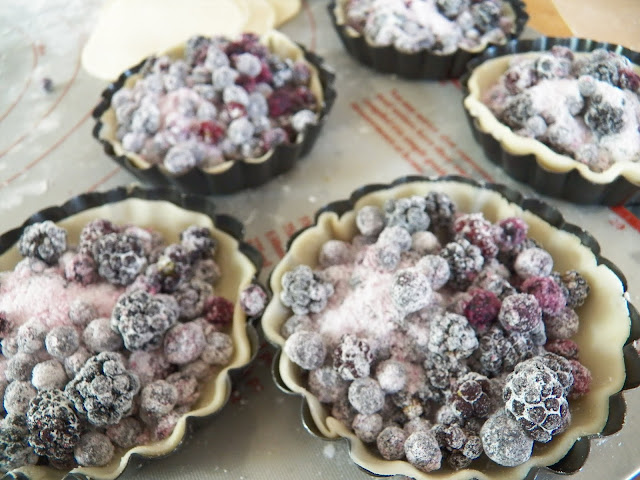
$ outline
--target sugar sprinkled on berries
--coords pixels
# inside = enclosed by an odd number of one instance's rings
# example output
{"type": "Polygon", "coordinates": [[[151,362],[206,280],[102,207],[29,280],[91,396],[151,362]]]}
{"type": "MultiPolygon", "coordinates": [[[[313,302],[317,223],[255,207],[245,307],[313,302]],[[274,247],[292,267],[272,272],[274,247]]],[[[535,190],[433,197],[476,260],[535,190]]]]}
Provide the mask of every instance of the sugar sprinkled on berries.
{"type": "Polygon", "coordinates": [[[494,414],[486,421],[481,430],[480,435],[484,451],[489,458],[498,464],[509,467],[514,467],[523,464],[531,457],[533,448],[533,440],[521,427],[517,420],[506,411],[500,410],[494,414]]]}

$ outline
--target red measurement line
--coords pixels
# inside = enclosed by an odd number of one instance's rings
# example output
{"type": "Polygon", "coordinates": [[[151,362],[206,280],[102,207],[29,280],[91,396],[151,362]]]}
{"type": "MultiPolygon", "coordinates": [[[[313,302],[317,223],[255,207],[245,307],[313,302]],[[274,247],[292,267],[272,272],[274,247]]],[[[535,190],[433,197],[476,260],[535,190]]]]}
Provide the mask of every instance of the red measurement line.
{"type": "Polygon", "coordinates": [[[38,52],[36,47],[34,43],[31,39],[26,33],[27,32],[21,31],[30,41],[30,45],[32,49],[32,56],[33,58],[31,70],[25,83],[21,91],[17,97],[14,101],[2,115],[0,115],[0,123],[4,120],[18,104],[26,92],[32,81],[34,72],[38,62],[38,52]]]}
{"type": "Polygon", "coordinates": [[[460,90],[462,88],[460,83],[459,79],[452,79],[451,82],[456,88],[460,90]]]}
{"type": "Polygon", "coordinates": [[[285,233],[288,237],[292,236],[296,231],[297,229],[293,223],[289,222],[283,226],[283,229],[285,233]]]}
{"type": "Polygon", "coordinates": [[[271,266],[272,262],[266,257],[265,253],[265,249],[261,241],[260,241],[257,237],[246,241],[248,243],[255,247],[260,253],[262,257],[263,261],[263,265],[265,268],[271,266]]]}
{"type": "Polygon", "coordinates": [[[269,231],[264,234],[269,241],[278,257],[281,258],[284,256],[285,252],[280,238],[274,230],[269,231]]]}
{"type": "Polygon", "coordinates": [[[68,92],[77,77],[80,67],[80,56],[78,56],[74,72],[71,78],[67,83],[67,84],[62,92],[51,106],[36,122],[27,133],[25,133],[17,139],[8,147],[0,153],[0,157],[5,155],[17,145],[27,138],[31,134],[32,134],[40,123],[54,111],[68,92]]]}
{"type": "Polygon", "coordinates": [[[313,222],[310,216],[305,215],[298,220],[301,225],[303,228],[312,225],[313,222]]]}
{"type": "Polygon", "coordinates": [[[309,5],[308,0],[304,0],[303,5],[304,3],[304,7],[310,26],[310,30],[311,34],[309,46],[310,51],[315,51],[316,43],[317,32],[317,28],[315,18],[313,13],[309,5]]]}
{"type": "Polygon", "coordinates": [[[362,117],[365,121],[371,125],[378,134],[383,137],[392,148],[418,172],[421,173],[423,170],[414,160],[410,158],[409,154],[396,143],[391,136],[386,133],[357,103],[353,102],[351,104],[352,109],[362,117]]]}
{"type": "Polygon", "coordinates": [[[29,170],[56,149],[69,138],[69,136],[75,132],[91,115],[92,110],[89,110],[78,122],[55,143],[42,154],[38,157],[26,165],[23,169],[16,173],[0,184],[0,188],[7,186],[29,170]]]}
{"type": "Polygon", "coordinates": [[[630,225],[634,229],[640,233],[640,220],[633,213],[623,206],[616,206],[609,209],[630,225]]]}
{"type": "Polygon", "coordinates": [[[119,166],[115,168],[109,173],[103,177],[98,181],[88,188],[87,192],[91,192],[95,191],[98,187],[106,182],[118,173],[121,169],[119,166]]]}
{"type": "Polygon", "coordinates": [[[408,111],[415,115],[421,123],[438,135],[441,140],[449,146],[455,149],[455,153],[456,153],[486,180],[493,181],[492,177],[479,165],[461,149],[449,137],[444,134],[441,134],[436,126],[419,112],[395,89],[393,89],[390,94],[408,111]]]}

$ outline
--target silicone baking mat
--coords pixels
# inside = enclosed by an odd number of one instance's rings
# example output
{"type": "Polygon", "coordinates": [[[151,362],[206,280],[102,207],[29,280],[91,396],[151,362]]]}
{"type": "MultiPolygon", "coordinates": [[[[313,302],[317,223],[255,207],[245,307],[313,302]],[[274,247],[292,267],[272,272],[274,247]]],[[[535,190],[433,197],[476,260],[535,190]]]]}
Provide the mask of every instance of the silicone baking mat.
{"type": "MultiPolygon", "coordinates": [[[[458,82],[413,82],[375,73],[356,63],[344,51],[328,19],[325,1],[305,2],[299,15],[281,30],[326,58],[336,71],[338,99],[314,149],[292,171],[259,188],[216,199],[221,210],[245,221],[248,241],[262,252],[265,260],[264,278],[283,254],[288,236],[311,222],[315,211],[327,202],[343,198],[361,184],[385,182],[406,174],[458,174],[506,184],[534,197],[536,193],[513,181],[486,159],[472,137],[461,106],[462,94],[458,82]]],[[[91,111],[106,83],[89,77],[80,67],[80,53],[100,6],[99,0],[4,1],[0,18],[0,184],[0,229],[4,231],[20,224],[31,213],[85,191],[101,190],[133,182],[134,178],[111,162],[91,136],[91,111]],[[48,94],[40,87],[43,77],[52,79],[54,90],[48,94]]],[[[139,471],[128,471],[124,478],[151,479],[240,479],[251,480],[316,478],[326,480],[370,478],[350,461],[346,442],[326,442],[305,432],[300,419],[301,401],[277,391],[270,377],[271,349],[264,345],[256,362],[239,383],[226,410],[197,432],[178,453],[151,463],[139,471]]],[[[549,198],[542,199],[559,208],[567,220],[583,227],[600,241],[603,255],[621,267],[628,279],[630,300],[640,305],[640,207],[616,208],[575,206],[549,198]]],[[[629,479],[640,469],[637,448],[640,426],[640,390],[625,395],[628,409],[625,428],[613,436],[595,440],[584,468],[573,476],[576,480],[629,479]]],[[[537,479],[553,478],[542,471],[537,479]]]]}

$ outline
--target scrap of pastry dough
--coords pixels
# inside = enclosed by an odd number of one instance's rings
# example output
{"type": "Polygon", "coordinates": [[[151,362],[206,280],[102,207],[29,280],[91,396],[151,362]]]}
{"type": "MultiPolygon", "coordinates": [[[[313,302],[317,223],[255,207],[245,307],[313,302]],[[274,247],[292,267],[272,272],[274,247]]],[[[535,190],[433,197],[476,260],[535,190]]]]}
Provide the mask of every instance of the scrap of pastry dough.
{"type": "Polygon", "coordinates": [[[194,34],[234,36],[242,32],[252,32],[261,34],[282,24],[297,14],[301,6],[301,0],[109,0],[104,6],[96,25],[82,52],[82,65],[89,74],[105,80],[114,80],[119,74],[148,56],[160,52],[185,41],[194,34]]]}

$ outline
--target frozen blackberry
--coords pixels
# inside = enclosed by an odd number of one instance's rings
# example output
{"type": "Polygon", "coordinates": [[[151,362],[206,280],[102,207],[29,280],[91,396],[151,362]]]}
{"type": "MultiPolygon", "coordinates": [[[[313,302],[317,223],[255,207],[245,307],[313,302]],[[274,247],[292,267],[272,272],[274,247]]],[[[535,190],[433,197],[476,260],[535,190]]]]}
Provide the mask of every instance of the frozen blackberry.
{"type": "Polygon", "coordinates": [[[499,23],[501,15],[500,5],[492,0],[486,0],[473,4],[470,9],[471,14],[473,18],[475,27],[482,32],[486,32],[499,27],[499,23]]]}
{"type": "Polygon", "coordinates": [[[404,444],[405,455],[408,462],[423,472],[430,472],[440,468],[442,459],[442,455],[437,441],[431,432],[423,431],[417,431],[408,436],[404,444]]]}
{"type": "Polygon", "coordinates": [[[300,265],[282,276],[282,291],[280,297],[284,305],[290,307],[295,314],[302,315],[309,313],[309,312],[318,313],[324,309],[330,296],[335,292],[333,286],[330,282],[325,282],[306,265],[300,265]]]}
{"type": "Polygon", "coordinates": [[[96,309],[90,304],[80,299],[75,299],[71,304],[69,308],[69,318],[73,324],[83,327],[87,325],[90,321],[98,317],[96,309]]]}
{"type": "Polygon", "coordinates": [[[201,280],[209,284],[215,284],[219,280],[221,276],[221,272],[219,267],[214,260],[210,259],[201,259],[203,260],[196,261],[193,266],[194,278],[201,280]]]}
{"type": "Polygon", "coordinates": [[[15,380],[8,384],[5,389],[3,402],[4,410],[9,414],[23,414],[27,412],[31,399],[36,396],[36,389],[27,381],[15,380]]]}
{"type": "Polygon", "coordinates": [[[94,245],[93,255],[98,265],[98,272],[100,276],[109,282],[118,285],[127,285],[133,282],[146,266],[147,262],[143,246],[139,239],[131,235],[115,233],[110,233],[99,238],[94,245]]]}
{"type": "Polygon", "coordinates": [[[569,397],[571,399],[579,398],[589,392],[591,384],[592,378],[591,372],[582,364],[576,360],[568,360],[572,368],[572,373],[574,380],[569,397]]]}
{"type": "Polygon", "coordinates": [[[189,227],[180,233],[180,240],[182,245],[186,248],[190,255],[192,262],[201,259],[211,258],[215,253],[217,246],[217,240],[211,236],[211,231],[207,228],[194,225],[189,227]]]}
{"type": "Polygon", "coordinates": [[[5,376],[8,381],[21,380],[30,380],[33,367],[37,364],[37,358],[32,355],[20,352],[14,355],[8,359],[5,372],[5,376]]]}
{"type": "Polygon", "coordinates": [[[517,256],[514,262],[514,271],[523,279],[536,276],[545,277],[551,273],[553,268],[553,260],[550,254],[543,249],[534,247],[522,250],[517,256]]]}
{"type": "Polygon", "coordinates": [[[465,317],[453,313],[447,312],[433,318],[430,325],[430,335],[427,346],[429,351],[439,355],[443,355],[450,354],[458,358],[468,358],[478,346],[478,341],[475,332],[465,317]]]}
{"type": "Polygon", "coordinates": [[[321,267],[325,268],[336,265],[344,265],[352,260],[352,256],[351,246],[346,242],[338,240],[329,240],[322,245],[319,255],[318,260],[321,267]]]}
{"type": "Polygon", "coordinates": [[[485,331],[497,317],[501,307],[501,303],[497,296],[490,291],[477,289],[471,293],[472,297],[465,305],[463,312],[469,323],[478,331],[485,331]]]}
{"type": "Polygon", "coordinates": [[[425,210],[426,206],[426,202],[424,198],[419,196],[396,199],[388,199],[384,205],[385,217],[387,226],[400,226],[412,234],[418,231],[426,231],[431,223],[428,215],[425,210]]]}
{"type": "Polygon", "coordinates": [[[157,349],[161,344],[164,333],[177,322],[178,312],[177,304],[173,298],[166,296],[154,296],[144,291],[137,290],[120,296],[113,309],[111,319],[111,327],[119,332],[123,338],[125,347],[129,350],[143,350],[147,351],[157,349]]]}
{"type": "Polygon", "coordinates": [[[479,346],[474,355],[473,361],[476,366],[475,369],[484,375],[491,376],[497,376],[504,372],[511,372],[515,367],[520,362],[535,355],[537,351],[535,346],[530,338],[527,334],[516,332],[506,332],[498,326],[494,325],[485,333],[479,337],[479,346]]]}
{"type": "Polygon", "coordinates": [[[210,323],[223,326],[228,324],[232,321],[234,313],[234,304],[225,298],[218,296],[208,297],[205,303],[204,310],[204,318],[210,323]]]}
{"type": "Polygon", "coordinates": [[[206,335],[206,344],[202,352],[200,359],[211,365],[227,365],[231,360],[234,350],[232,338],[228,334],[221,332],[213,331],[206,335]]]}
{"type": "Polygon", "coordinates": [[[508,331],[527,332],[533,331],[542,321],[542,312],[535,297],[532,295],[524,293],[517,293],[504,298],[498,315],[498,319],[502,326],[508,331]]]}
{"type": "Polygon", "coordinates": [[[180,284],[173,294],[173,296],[177,302],[180,313],[180,319],[185,320],[191,320],[202,315],[204,311],[206,302],[213,294],[213,288],[209,284],[197,279],[194,279],[189,282],[184,282],[180,284]]]}
{"type": "Polygon", "coordinates": [[[447,230],[452,226],[456,211],[456,206],[452,199],[446,194],[439,192],[429,192],[425,198],[426,204],[425,209],[431,221],[432,227],[436,230],[447,230]]]}
{"type": "Polygon", "coordinates": [[[62,359],[74,353],[78,349],[80,340],[77,330],[74,327],[66,325],[68,326],[61,326],[55,327],[45,336],[45,347],[47,352],[51,355],[57,358],[62,359]]]}
{"type": "Polygon", "coordinates": [[[373,360],[373,354],[369,345],[364,339],[360,339],[354,335],[347,334],[343,336],[333,352],[333,365],[342,379],[349,381],[363,377],[369,376],[371,364],[373,360]]]}
{"type": "Polygon", "coordinates": [[[620,62],[615,58],[615,54],[602,49],[598,49],[593,51],[589,59],[581,65],[579,70],[577,73],[580,75],[588,75],[597,80],[614,85],[618,84],[620,62]]]}
{"type": "Polygon", "coordinates": [[[560,340],[572,338],[577,333],[579,326],[579,317],[573,309],[566,307],[553,315],[543,315],[543,319],[547,336],[551,340],[560,340]]]}
{"type": "Polygon", "coordinates": [[[498,249],[497,239],[499,235],[499,229],[494,226],[491,222],[487,221],[482,213],[472,213],[460,215],[456,218],[453,225],[454,232],[456,233],[456,239],[466,239],[472,244],[477,246],[482,252],[483,256],[487,259],[494,258],[498,253],[498,249]]]}
{"type": "Polygon", "coordinates": [[[407,382],[408,373],[403,363],[399,361],[391,359],[388,359],[377,365],[376,372],[376,378],[382,389],[387,393],[395,393],[403,389],[407,382]]]}
{"type": "Polygon", "coordinates": [[[308,382],[309,388],[312,394],[316,396],[322,403],[330,403],[338,401],[340,397],[346,393],[348,386],[348,382],[344,380],[340,377],[335,369],[329,366],[324,366],[313,370],[309,373],[308,382]]]}
{"type": "Polygon", "coordinates": [[[474,417],[484,417],[488,416],[492,408],[493,399],[491,397],[490,393],[491,388],[489,380],[484,376],[475,372],[469,372],[457,380],[452,391],[452,396],[450,400],[452,407],[460,417],[464,419],[474,417]]]}
{"type": "Polygon", "coordinates": [[[460,425],[453,423],[437,423],[432,427],[431,431],[435,437],[440,447],[449,452],[460,450],[463,448],[467,440],[467,433],[460,425]]]}
{"type": "Polygon", "coordinates": [[[26,226],[18,242],[18,250],[22,256],[27,257],[40,259],[50,265],[55,263],[61,255],[67,248],[67,234],[66,230],[57,226],[50,220],[26,226]]]}
{"type": "Polygon", "coordinates": [[[63,358],[63,364],[68,377],[73,378],[80,370],[86,361],[92,355],[83,347],[79,347],[74,353],[67,357],[63,358]]]}
{"type": "Polygon", "coordinates": [[[122,349],[123,345],[123,340],[119,333],[111,328],[111,322],[109,318],[97,318],[89,323],[82,334],[83,341],[86,347],[90,352],[97,353],[108,351],[118,351],[122,349]]]}
{"type": "Polygon", "coordinates": [[[45,327],[41,324],[33,321],[22,324],[18,329],[16,336],[19,351],[23,353],[30,354],[36,353],[44,348],[44,341],[47,333],[45,327]]]}
{"type": "Polygon", "coordinates": [[[438,9],[442,14],[448,18],[454,19],[461,13],[466,10],[469,6],[469,0],[437,0],[436,2],[438,9]]]}
{"type": "Polygon", "coordinates": [[[148,271],[147,276],[153,275],[158,277],[157,280],[160,284],[163,292],[174,292],[181,284],[190,280],[193,275],[190,252],[183,245],[177,244],[172,244],[165,248],[155,265],[155,268],[148,271]]]}
{"type": "Polygon", "coordinates": [[[132,416],[130,417],[126,417],[116,424],[107,427],[106,434],[113,444],[124,449],[130,448],[141,443],[139,440],[144,431],[144,425],[136,418],[132,416]]]}
{"type": "Polygon", "coordinates": [[[265,291],[260,285],[254,284],[250,284],[241,291],[238,301],[242,309],[248,316],[253,317],[261,315],[265,308],[268,301],[268,297],[265,291]]]}
{"type": "Polygon", "coordinates": [[[432,300],[432,293],[429,278],[416,268],[410,268],[397,271],[394,276],[391,288],[391,298],[396,308],[405,315],[419,310],[427,306],[432,300]]]}
{"type": "Polygon", "coordinates": [[[78,443],[83,427],[71,403],[61,390],[55,389],[41,392],[31,400],[30,406],[26,416],[29,433],[29,443],[37,454],[56,461],[65,462],[73,455],[73,449],[78,443]]]}
{"type": "Polygon", "coordinates": [[[578,272],[574,270],[570,270],[561,275],[560,279],[562,283],[567,290],[566,301],[566,306],[570,308],[576,308],[582,305],[588,296],[589,295],[590,287],[586,279],[578,272]]]}
{"type": "Polygon", "coordinates": [[[114,454],[114,447],[108,436],[96,431],[90,431],[81,436],[77,444],[74,449],[74,454],[76,462],[80,465],[89,467],[96,466],[103,466],[110,462],[114,454]]]}
{"type": "Polygon", "coordinates": [[[458,290],[466,290],[477,275],[482,269],[484,262],[484,258],[480,249],[465,239],[461,239],[449,243],[441,250],[440,255],[446,260],[449,265],[450,273],[449,285],[458,290]]]}
{"type": "Polygon", "coordinates": [[[178,399],[178,391],[176,387],[164,380],[157,380],[146,385],[142,390],[140,396],[140,407],[142,415],[152,418],[157,418],[168,414],[174,407],[178,399]]]}
{"type": "Polygon", "coordinates": [[[433,290],[438,290],[444,286],[449,281],[450,273],[449,263],[442,257],[437,255],[426,255],[420,259],[416,265],[416,268],[427,277],[433,290]]]}
{"type": "Polygon", "coordinates": [[[68,378],[63,365],[57,360],[51,359],[39,363],[34,366],[32,373],[32,377],[31,381],[33,385],[38,391],[42,391],[56,389],[63,389],[67,382],[68,378]]]}
{"type": "Polygon", "coordinates": [[[381,431],[376,440],[376,445],[382,457],[387,460],[399,460],[405,457],[405,453],[404,446],[407,436],[403,429],[397,426],[388,426],[381,431]]]}
{"type": "Polygon", "coordinates": [[[28,442],[28,429],[26,423],[26,417],[22,414],[9,414],[0,421],[0,474],[16,468],[28,465],[34,465],[38,460],[38,456],[28,442]]]}
{"type": "Polygon", "coordinates": [[[560,382],[556,373],[539,360],[540,357],[535,357],[519,364],[507,378],[503,393],[506,409],[519,423],[522,428],[536,441],[545,443],[551,440],[552,436],[563,431],[569,423],[570,415],[564,387],[560,382]]]}
{"type": "Polygon", "coordinates": [[[353,381],[349,387],[348,392],[348,398],[351,405],[361,414],[372,414],[377,412],[383,408],[385,395],[377,381],[369,377],[358,378],[353,381]]]}
{"type": "Polygon", "coordinates": [[[577,344],[573,341],[568,339],[555,339],[551,340],[544,345],[544,349],[549,352],[563,357],[570,360],[578,358],[579,352],[579,348],[577,344]]]}
{"type": "Polygon", "coordinates": [[[504,109],[500,115],[500,120],[513,129],[518,130],[526,128],[527,122],[534,114],[532,98],[530,94],[526,93],[520,93],[510,98],[504,109]]]}
{"type": "Polygon", "coordinates": [[[203,353],[206,343],[205,335],[202,328],[198,322],[188,322],[175,325],[167,331],[164,337],[164,354],[166,359],[171,363],[179,365],[183,365],[196,360],[203,353]]]}
{"type": "Polygon", "coordinates": [[[65,278],[70,281],[76,282],[85,286],[95,282],[98,280],[98,276],[95,262],[92,256],[88,254],[79,253],[72,256],[65,265],[65,278]]]}
{"type": "Polygon", "coordinates": [[[448,392],[453,381],[468,372],[468,367],[461,359],[450,353],[442,354],[430,353],[426,358],[423,365],[429,384],[436,390],[435,394],[436,396],[435,400],[442,400],[443,394],[448,392]]]}
{"type": "Polygon", "coordinates": [[[565,396],[570,393],[573,383],[572,367],[569,361],[562,356],[550,352],[535,357],[528,361],[537,363],[546,367],[553,371],[555,373],[558,380],[563,387],[565,396]]]}
{"type": "Polygon", "coordinates": [[[286,339],[287,338],[297,331],[309,331],[313,330],[311,318],[307,315],[294,315],[289,317],[282,326],[280,330],[281,335],[286,339]]]}
{"type": "Polygon", "coordinates": [[[562,289],[551,277],[528,277],[522,284],[520,288],[522,292],[533,295],[536,299],[540,308],[544,314],[551,315],[559,313],[566,305],[566,299],[562,289]]]}
{"type": "Polygon", "coordinates": [[[361,234],[367,236],[377,236],[382,231],[385,226],[385,220],[384,213],[378,208],[374,206],[364,206],[357,212],[356,219],[356,224],[361,234]]]}
{"type": "Polygon", "coordinates": [[[501,273],[489,268],[484,268],[475,279],[473,286],[485,290],[490,291],[500,299],[512,294],[516,293],[516,290],[501,273]]]}
{"type": "Polygon", "coordinates": [[[304,369],[311,370],[318,368],[323,364],[326,354],[326,348],[321,335],[315,332],[300,331],[291,335],[286,341],[284,347],[284,351],[292,361],[304,369]]]}
{"type": "Polygon", "coordinates": [[[126,370],[122,355],[112,352],[104,352],[89,358],[78,374],[65,386],[65,394],[73,403],[77,411],[86,417],[91,424],[99,427],[116,424],[132,410],[134,396],[139,392],[140,384],[138,376],[126,370]]]}
{"type": "Polygon", "coordinates": [[[383,427],[383,417],[375,413],[370,415],[358,414],[356,415],[351,425],[354,432],[359,439],[365,443],[372,443],[376,440],[383,427]]]}
{"type": "Polygon", "coordinates": [[[491,460],[502,466],[512,467],[520,465],[526,462],[531,456],[533,448],[533,440],[523,429],[518,421],[508,412],[504,410],[499,410],[490,417],[484,424],[480,432],[480,436],[484,451],[491,460]]]}

